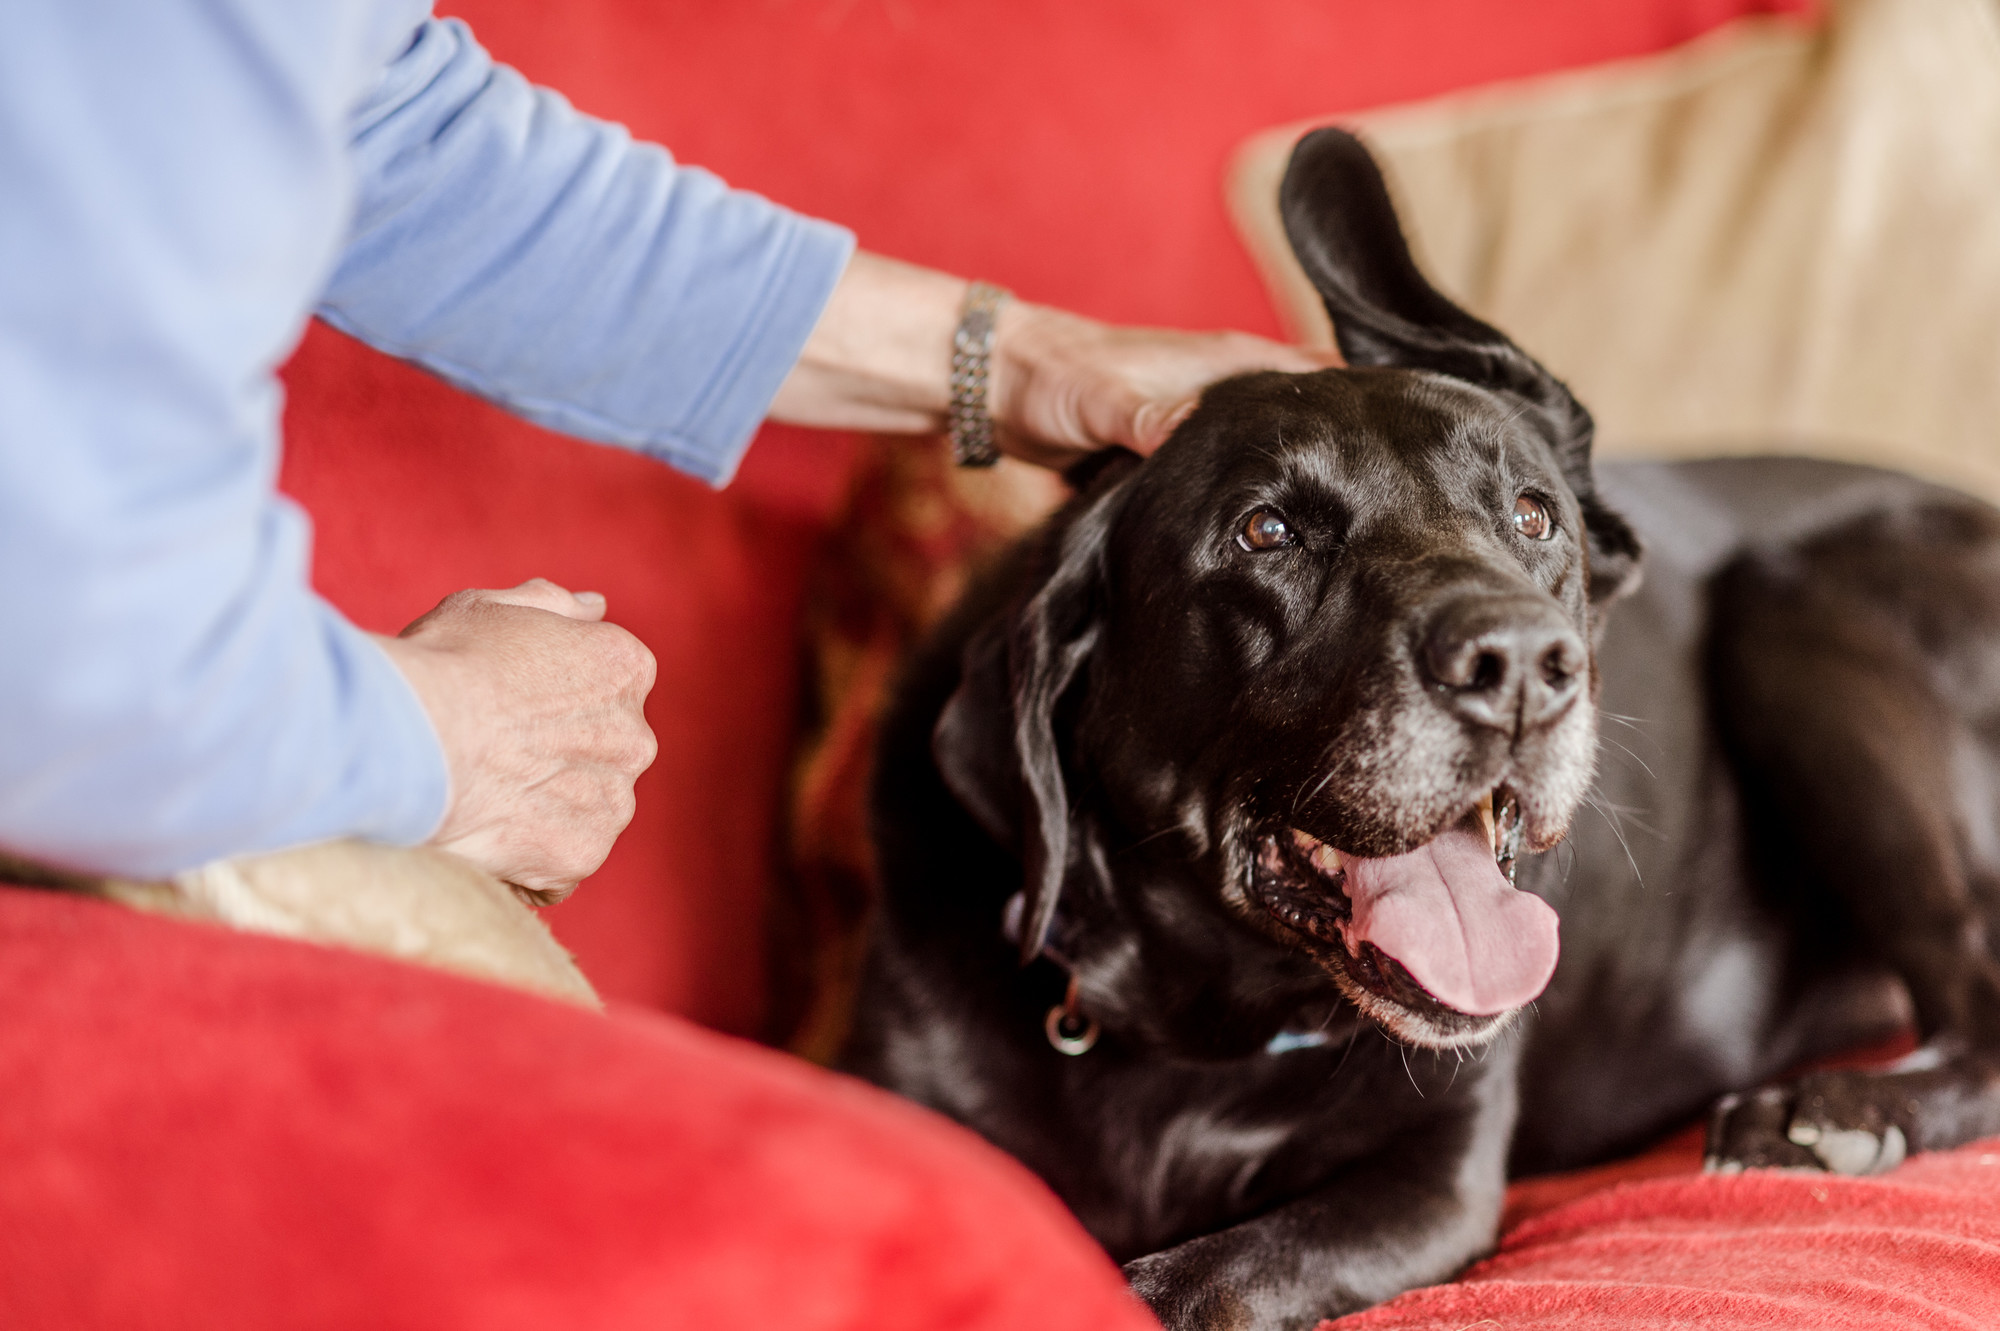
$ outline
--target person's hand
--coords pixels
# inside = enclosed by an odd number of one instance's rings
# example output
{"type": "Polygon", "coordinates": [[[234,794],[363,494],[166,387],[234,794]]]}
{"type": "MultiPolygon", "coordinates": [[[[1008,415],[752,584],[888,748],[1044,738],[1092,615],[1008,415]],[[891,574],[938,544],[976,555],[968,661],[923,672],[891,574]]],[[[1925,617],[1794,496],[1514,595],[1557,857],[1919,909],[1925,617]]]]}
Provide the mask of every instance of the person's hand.
{"type": "Polygon", "coordinates": [[[1337,354],[1288,345],[1238,332],[1200,333],[1109,325],[1059,310],[1010,300],[997,315],[988,391],[1001,451],[1039,465],[1061,467],[1095,449],[1118,444],[1144,454],[1158,448],[1196,405],[1202,388],[1222,378],[1257,370],[1307,372],[1341,364],[1337,354]]]}
{"type": "MultiPolygon", "coordinates": [[[[1218,379],[1255,370],[1306,372],[1340,364],[1339,356],[1233,332],[1196,333],[1114,326],[1051,308],[1009,300],[996,313],[988,383],[988,401],[1001,451],[1039,465],[1061,467],[1098,448],[1119,444],[1146,454],[1159,446],[1194,406],[1202,389],[1218,379]]],[[[954,336],[968,284],[960,278],[863,252],[855,254],[771,406],[772,419],[824,428],[936,434],[946,425],[954,336]]]]}
{"type": "Polygon", "coordinates": [[[634,812],[633,782],[653,761],[658,747],[641,711],[656,672],[650,651],[626,630],[602,621],[607,606],[601,594],[571,592],[538,578],[508,591],[470,590],[453,594],[394,638],[377,639],[412,684],[439,734],[450,775],[450,804],[433,841],[540,901],[558,901],[601,864],[634,812]]]}

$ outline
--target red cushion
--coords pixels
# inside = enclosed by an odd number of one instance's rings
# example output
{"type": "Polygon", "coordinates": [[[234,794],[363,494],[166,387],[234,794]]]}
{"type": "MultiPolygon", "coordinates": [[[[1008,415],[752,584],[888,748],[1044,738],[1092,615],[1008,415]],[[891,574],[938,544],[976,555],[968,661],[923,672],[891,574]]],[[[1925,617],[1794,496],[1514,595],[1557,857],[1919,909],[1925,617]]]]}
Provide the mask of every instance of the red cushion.
{"type": "Polygon", "coordinates": [[[0,1325],[14,1331],[102,1328],[578,1329],[1036,1328],[1117,1331],[1149,1325],[1112,1267],[1036,1179],[968,1134],[874,1090],[674,1019],[629,1009],[602,1018],[512,992],[359,956],[170,922],[52,893],[0,888],[0,972],[8,981],[0,1065],[0,1325]]]}

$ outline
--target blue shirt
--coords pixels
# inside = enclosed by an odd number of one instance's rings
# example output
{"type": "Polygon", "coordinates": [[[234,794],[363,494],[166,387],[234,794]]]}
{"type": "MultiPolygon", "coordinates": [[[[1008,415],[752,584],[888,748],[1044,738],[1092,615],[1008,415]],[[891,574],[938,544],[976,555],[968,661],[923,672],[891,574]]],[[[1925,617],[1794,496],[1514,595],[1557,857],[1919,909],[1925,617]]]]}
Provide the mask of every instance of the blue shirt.
{"type": "Polygon", "coordinates": [[[493,63],[461,23],[434,20],[421,0],[15,0],[0,45],[0,847],[56,865],[132,875],[164,875],[211,859],[345,835],[412,844],[434,831],[448,798],[444,758],[417,698],[382,650],[310,591],[308,520],[275,490],[281,394],[275,375],[313,314],[544,425],[640,450],[717,484],[727,480],[851,254],[851,236],[726,187],[493,63]]]}

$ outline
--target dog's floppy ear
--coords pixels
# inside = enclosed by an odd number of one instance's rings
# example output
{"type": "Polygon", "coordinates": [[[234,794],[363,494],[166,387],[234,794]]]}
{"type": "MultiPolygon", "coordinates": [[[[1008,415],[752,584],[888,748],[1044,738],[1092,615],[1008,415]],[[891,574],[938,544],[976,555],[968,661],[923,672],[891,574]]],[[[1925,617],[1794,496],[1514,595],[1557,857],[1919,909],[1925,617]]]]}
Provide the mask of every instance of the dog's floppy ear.
{"type": "Polygon", "coordinates": [[[1294,149],[1280,191],[1280,210],[1291,246],[1330,314],[1340,350],[1350,365],[1431,369],[1528,400],[1543,424],[1583,513],[1589,544],[1590,598],[1601,606],[1636,586],[1641,551],[1632,529],[1597,496],[1589,459],[1595,427],[1589,414],[1562,383],[1497,330],[1466,312],[1432,287],[1416,265],[1400,227],[1385,181],[1370,153],[1353,135],[1333,127],[1306,134],[1294,149]]]}
{"type": "Polygon", "coordinates": [[[942,711],[933,732],[932,753],[949,788],[989,833],[1020,855],[1024,871],[1024,907],[1019,941],[1024,964],[1039,955],[1046,941],[1071,853],[1070,801],[1056,731],[1057,706],[1097,646],[1102,626],[1105,541],[1137,457],[1097,457],[1084,474],[1088,486],[1043,534],[1039,571],[1019,608],[988,623],[966,645],[960,684],[942,711]]]}

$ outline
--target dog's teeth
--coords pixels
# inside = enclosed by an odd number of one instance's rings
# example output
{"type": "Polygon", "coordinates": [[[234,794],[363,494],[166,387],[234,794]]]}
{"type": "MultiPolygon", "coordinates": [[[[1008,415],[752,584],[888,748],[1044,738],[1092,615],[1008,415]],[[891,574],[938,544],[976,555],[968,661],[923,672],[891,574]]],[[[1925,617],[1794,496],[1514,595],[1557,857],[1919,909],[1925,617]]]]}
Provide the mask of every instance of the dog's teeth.
{"type": "Polygon", "coordinates": [[[1494,854],[1498,856],[1500,848],[1498,826],[1495,818],[1493,793],[1489,791],[1476,806],[1483,828],[1494,854]]]}
{"type": "Polygon", "coordinates": [[[1297,829],[1290,829],[1292,845],[1298,853],[1323,874],[1329,877],[1336,877],[1343,871],[1344,859],[1337,849],[1297,829]]]}

